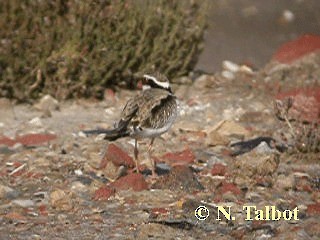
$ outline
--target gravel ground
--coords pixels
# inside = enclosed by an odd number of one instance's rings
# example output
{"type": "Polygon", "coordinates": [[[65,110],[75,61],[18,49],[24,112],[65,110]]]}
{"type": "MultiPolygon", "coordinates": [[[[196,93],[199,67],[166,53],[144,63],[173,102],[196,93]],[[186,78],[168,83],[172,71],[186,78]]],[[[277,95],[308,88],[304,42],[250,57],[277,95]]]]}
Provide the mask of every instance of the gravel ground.
{"type": "MultiPolygon", "coordinates": [[[[301,91],[291,95],[296,100],[287,115],[288,120],[296,118],[296,112],[306,108],[304,99],[309,97],[307,108],[315,112],[320,102],[313,106],[311,101],[320,101],[311,91],[304,92],[299,81],[304,76],[308,76],[310,86],[320,83],[310,77],[319,64],[319,54],[311,54],[289,65],[271,63],[263,69],[255,72],[232,63],[224,63],[225,70],[214,75],[202,75],[194,81],[184,78],[189,84],[172,86],[180,102],[180,115],[172,130],[156,140],[153,155],[157,162],[157,171],[159,175],[156,179],[151,178],[146,153],[146,142],[140,143],[142,174],[133,173],[133,149],[132,140],[125,138],[112,143],[104,141],[100,136],[85,137],[80,130],[102,127],[112,127],[124,103],[136,92],[123,90],[116,93],[108,90],[104,101],[84,100],[60,103],[50,97],[45,97],[34,105],[14,105],[6,99],[1,99],[0,178],[0,239],[7,239],[195,239],[211,239],[215,237],[222,239],[320,239],[319,184],[319,128],[315,125],[316,137],[299,140],[292,138],[289,126],[277,118],[272,105],[276,98],[285,103],[281,96],[290,93],[290,86],[298,86],[301,91]],[[243,206],[253,206],[266,213],[266,206],[288,214],[277,221],[267,219],[266,215],[256,216],[253,210],[250,217],[243,206]],[[209,209],[210,215],[205,221],[196,220],[195,209],[202,205],[209,209]],[[223,216],[218,220],[218,207],[230,207],[232,219],[223,216]],[[291,78],[279,83],[278,78],[285,70],[289,75],[294,73],[297,80],[293,83],[291,78]],[[303,147],[311,139],[316,148],[299,150],[297,142],[303,147]],[[280,84],[281,94],[275,95],[275,83],[280,84]]],[[[296,134],[311,125],[295,121],[290,124],[296,134]]],[[[302,112],[306,120],[314,116],[309,112],[302,112]]],[[[316,94],[320,92],[318,88],[313,88],[316,94]]]]}

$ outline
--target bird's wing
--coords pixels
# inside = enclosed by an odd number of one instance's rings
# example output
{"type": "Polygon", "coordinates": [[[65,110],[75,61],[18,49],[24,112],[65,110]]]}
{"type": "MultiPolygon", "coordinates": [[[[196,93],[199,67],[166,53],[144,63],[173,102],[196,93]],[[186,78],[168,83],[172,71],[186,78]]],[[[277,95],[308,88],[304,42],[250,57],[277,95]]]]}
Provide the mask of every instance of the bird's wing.
{"type": "Polygon", "coordinates": [[[165,108],[164,105],[168,106],[168,104],[172,106],[172,110],[176,110],[176,101],[174,96],[167,91],[160,89],[149,89],[144,91],[139,100],[141,101],[137,101],[138,105],[138,110],[136,114],[131,121],[133,124],[135,126],[143,128],[158,128],[162,127],[166,122],[167,118],[171,113],[169,108],[165,108]]]}
{"type": "Polygon", "coordinates": [[[120,120],[118,124],[118,127],[123,128],[125,124],[125,128],[130,123],[131,119],[135,117],[137,114],[139,107],[139,103],[141,100],[141,96],[142,94],[140,93],[134,97],[128,100],[128,101],[123,109],[121,113],[120,120]]]}

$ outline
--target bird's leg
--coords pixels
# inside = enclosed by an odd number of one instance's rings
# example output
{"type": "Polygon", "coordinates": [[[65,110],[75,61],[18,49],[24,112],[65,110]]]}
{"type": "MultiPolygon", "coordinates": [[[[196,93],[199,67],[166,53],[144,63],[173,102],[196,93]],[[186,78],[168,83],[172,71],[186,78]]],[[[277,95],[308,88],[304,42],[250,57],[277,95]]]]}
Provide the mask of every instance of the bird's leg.
{"type": "Polygon", "coordinates": [[[156,175],[155,168],[156,170],[156,164],[154,160],[152,158],[152,146],[155,138],[152,138],[150,143],[148,147],[148,151],[149,161],[151,162],[152,166],[152,177],[155,177],[156,175]]]}
{"type": "Polygon", "coordinates": [[[136,170],[138,174],[139,172],[139,168],[138,153],[138,142],[136,138],[135,140],[134,155],[135,165],[136,163],[136,170]]]}

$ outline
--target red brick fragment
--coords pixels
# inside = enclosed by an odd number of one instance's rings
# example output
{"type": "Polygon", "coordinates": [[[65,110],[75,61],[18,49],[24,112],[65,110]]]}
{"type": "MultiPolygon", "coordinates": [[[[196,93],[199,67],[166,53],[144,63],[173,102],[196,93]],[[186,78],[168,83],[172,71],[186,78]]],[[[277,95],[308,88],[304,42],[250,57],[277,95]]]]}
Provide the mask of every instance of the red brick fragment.
{"type": "Polygon", "coordinates": [[[16,137],[16,142],[18,142],[24,145],[25,146],[31,146],[42,145],[52,140],[56,139],[57,136],[53,134],[27,134],[25,135],[16,137]]]}
{"type": "Polygon", "coordinates": [[[282,63],[291,63],[307,54],[314,52],[320,49],[320,36],[314,35],[304,35],[294,40],[286,43],[281,46],[276,52],[273,56],[273,59],[282,63]]]}
{"type": "Polygon", "coordinates": [[[16,141],[13,140],[7,137],[3,136],[1,136],[0,139],[0,145],[4,145],[10,147],[12,147],[15,143],[16,145],[16,141]]]}
{"type": "Polygon", "coordinates": [[[147,183],[144,178],[142,174],[134,173],[132,173],[130,174],[120,178],[110,185],[118,190],[127,190],[131,189],[134,191],[139,191],[146,190],[149,188],[147,183]]]}
{"type": "Polygon", "coordinates": [[[307,88],[295,89],[288,91],[279,93],[276,97],[276,99],[283,100],[290,97],[293,99],[293,104],[289,111],[289,118],[302,121],[313,122],[319,122],[320,116],[320,90],[319,86],[314,88],[307,88]]]}
{"type": "Polygon", "coordinates": [[[320,215],[320,202],[318,203],[311,204],[307,206],[307,214],[310,215],[320,215]]]}
{"type": "Polygon", "coordinates": [[[231,183],[223,182],[221,187],[220,190],[222,194],[227,193],[225,192],[230,192],[236,195],[240,195],[241,193],[241,191],[235,184],[231,183]]]}
{"type": "Polygon", "coordinates": [[[115,194],[115,189],[112,187],[108,186],[105,186],[101,187],[97,190],[95,191],[94,195],[93,200],[107,200],[112,196],[115,194]]]}
{"type": "Polygon", "coordinates": [[[226,166],[220,163],[215,163],[217,164],[214,164],[212,169],[211,170],[211,175],[216,176],[216,175],[220,176],[224,176],[226,172],[227,169],[226,166]]]}
{"type": "Polygon", "coordinates": [[[116,145],[114,144],[109,144],[105,155],[101,161],[100,166],[101,169],[106,167],[108,162],[108,161],[112,161],[116,166],[122,166],[120,165],[126,166],[130,168],[132,168],[136,165],[135,164],[133,160],[126,152],[116,145]]]}
{"type": "Polygon", "coordinates": [[[7,219],[15,221],[26,221],[27,219],[27,218],[19,213],[15,212],[11,212],[7,213],[4,217],[7,219]]]}
{"type": "Polygon", "coordinates": [[[48,213],[46,205],[40,205],[38,208],[40,215],[44,216],[48,216],[48,213]]]}
{"type": "Polygon", "coordinates": [[[174,166],[177,165],[186,165],[194,162],[196,158],[194,154],[190,149],[191,148],[187,148],[181,152],[170,153],[166,153],[162,158],[166,162],[174,166]]]}
{"type": "Polygon", "coordinates": [[[168,212],[168,209],[164,208],[153,208],[152,210],[152,214],[159,215],[164,215],[168,214],[169,210],[168,212]]]}

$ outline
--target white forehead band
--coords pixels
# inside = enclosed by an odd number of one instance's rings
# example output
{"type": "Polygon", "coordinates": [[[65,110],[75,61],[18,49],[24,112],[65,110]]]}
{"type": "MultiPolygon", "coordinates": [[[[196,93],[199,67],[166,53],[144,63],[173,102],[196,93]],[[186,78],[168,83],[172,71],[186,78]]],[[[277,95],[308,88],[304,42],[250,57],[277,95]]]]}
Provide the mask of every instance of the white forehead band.
{"type": "Polygon", "coordinates": [[[154,81],[156,84],[164,88],[168,89],[170,86],[169,87],[169,82],[161,82],[159,81],[154,77],[150,75],[145,74],[144,76],[146,79],[150,79],[154,81]]]}

